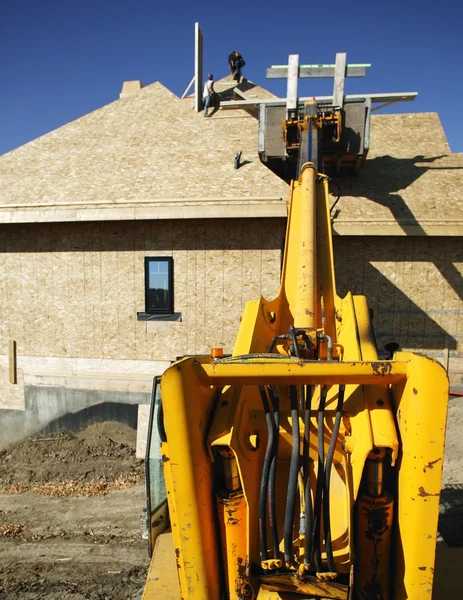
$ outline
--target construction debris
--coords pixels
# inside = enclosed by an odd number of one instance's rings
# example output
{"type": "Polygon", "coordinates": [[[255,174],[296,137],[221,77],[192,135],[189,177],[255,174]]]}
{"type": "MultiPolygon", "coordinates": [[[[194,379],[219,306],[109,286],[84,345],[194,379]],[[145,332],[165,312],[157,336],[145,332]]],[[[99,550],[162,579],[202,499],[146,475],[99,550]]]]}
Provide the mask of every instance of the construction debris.
{"type": "Polygon", "coordinates": [[[66,497],[68,496],[79,497],[100,496],[105,495],[111,490],[127,488],[137,484],[143,484],[143,477],[137,475],[132,476],[121,477],[111,482],[103,482],[93,481],[89,482],[69,481],[65,481],[51,482],[43,484],[16,484],[10,485],[0,490],[0,494],[20,494],[28,491],[32,491],[42,495],[54,497],[66,497]]]}
{"type": "Polygon", "coordinates": [[[24,530],[24,526],[19,524],[10,524],[6,525],[0,525],[0,537],[19,537],[22,533],[24,530]]]}

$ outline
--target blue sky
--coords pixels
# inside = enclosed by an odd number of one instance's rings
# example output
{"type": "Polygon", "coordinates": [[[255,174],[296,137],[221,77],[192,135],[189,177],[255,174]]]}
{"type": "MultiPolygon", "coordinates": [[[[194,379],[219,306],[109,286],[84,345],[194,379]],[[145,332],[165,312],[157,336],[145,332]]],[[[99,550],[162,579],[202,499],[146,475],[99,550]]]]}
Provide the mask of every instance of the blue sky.
{"type": "MultiPolygon", "coordinates": [[[[117,99],[124,80],[141,79],[145,85],[158,80],[180,96],[193,76],[194,21],[199,21],[204,34],[205,72],[213,72],[217,79],[227,74],[227,56],[232,49],[239,49],[246,61],[245,76],[281,96],[285,95],[284,81],[265,80],[265,68],[273,64],[286,64],[289,53],[298,53],[303,64],[333,63],[335,52],[346,51],[349,63],[373,63],[365,78],[347,80],[346,93],[404,92],[416,91],[420,94],[414,103],[399,104],[383,112],[438,112],[453,152],[463,152],[463,63],[462,4],[456,0],[433,2],[411,0],[380,2],[290,4],[286,2],[193,2],[182,0],[176,2],[137,0],[0,0],[0,155],[10,150],[117,99]]],[[[302,80],[299,95],[330,94],[332,80],[302,80]]]]}

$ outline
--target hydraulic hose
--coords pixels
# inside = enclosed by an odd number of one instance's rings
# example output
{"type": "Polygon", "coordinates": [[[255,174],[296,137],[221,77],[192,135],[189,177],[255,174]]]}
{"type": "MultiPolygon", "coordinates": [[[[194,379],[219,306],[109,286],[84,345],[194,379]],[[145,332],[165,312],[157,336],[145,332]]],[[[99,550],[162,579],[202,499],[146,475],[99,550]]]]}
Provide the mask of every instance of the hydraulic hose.
{"type": "Polygon", "coordinates": [[[308,385],[306,388],[306,396],[304,422],[304,433],[303,456],[305,480],[305,538],[304,563],[307,567],[311,564],[312,556],[313,519],[310,479],[310,414],[311,408],[312,386],[308,385]]]}
{"type": "Polygon", "coordinates": [[[325,468],[325,479],[323,503],[324,527],[326,552],[329,572],[336,572],[333,554],[331,534],[330,513],[330,477],[336,443],[339,432],[342,414],[342,408],[344,400],[345,385],[339,385],[338,398],[335,420],[328,450],[325,468]]]}
{"type": "Polygon", "coordinates": [[[298,488],[300,499],[300,521],[299,536],[305,536],[305,490],[303,474],[301,467],[298,473],[298,488]]]}
{"type": "Polygon", "coordinates": [[[269,385],[268,389],[270,397],[272,401],[273,409],[274,440],[272,454],[269,477],[269,485],[267,495],[269,519],[272,537],[273,555],[274,560],[280,557],[276,507],[275,499],[276,495],[276,467],[278,458],[279,438],[279,404],[278,389],[272,389],[269,385]]]}
{"type": "MultiPolygon", "coordinates": [[[[279,335],[277,335],[273,337],[269,346],[267,350],[267,353],[273,353],[276,343],[279,339],[287,339],[287,336],[283,334],[279,335]]],[[[287,358],[284,354],[283,357],[283,358],[287,358]]]]}
{"type": "Polygon", "coordinates": [[[294,326],[291,324],[289,327],[289,334],[291,338],[293,345],[293,349],[294,355],[298,358],[300,358],[300,354],[298,345],[297,340],[296,332],[294,326]]]}
{"type": "Polygon", "coordinates": [[[259,386],[259,390],[261,395],[266,421],[268,434],[268,438],[261,477],[260,485],[259,506],[259,528],[261,552],[261,561],[268,560],[267,541],[266,505],[266,499],[272,455],[274,440],[274,428],[266,391],[263,386],[259,386]]]}
{"type": "Polygon", "coordinates": [[[324,413],[328,386],[324,385],[321,390],[317,424],[318,430],[318,468],[314,507],[314,535],[313,544],[315,565],[317,572],[321,572],[322,568],[321,555],[321,519],[322,501],[324,482],[324,413]]]}
{"type": "Polygon", "coordinates": [[[292,565],[292,555],[293,533],[294,520],[297,485],[299,466],[299,420],[298,409],[297,390],[296,386],[290,386],[289,390],[292,427],[292,447],[290,463],[285,515],[284,530],[284,555],[286,566],[292,565]]]}

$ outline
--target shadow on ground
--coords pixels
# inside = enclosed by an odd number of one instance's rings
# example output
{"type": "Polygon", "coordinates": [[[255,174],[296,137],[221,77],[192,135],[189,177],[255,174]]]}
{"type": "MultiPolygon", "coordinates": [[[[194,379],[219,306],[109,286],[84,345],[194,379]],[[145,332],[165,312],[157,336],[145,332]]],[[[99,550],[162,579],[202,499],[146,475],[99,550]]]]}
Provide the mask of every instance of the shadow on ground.
{"type": "Polygon", "coordinates": [[[463,572],[463,547],[449,547],[442,539],[437,543],[436,552],[435,573],[433,591],[433,600],[460,600],[462,597],[461,573],[463,572]]]}
{"type": "Polygon", "coordinates": [[[436,549],[435,571],[433,593],[433,600],[458,600],[463,597],[461,581],[461,574],[463,570],[463,484],[449,484],[442,490],[440,507],[439,528],[440,537],[436,549]]]}
{"type": "Polygon", "coordinates": [[[442,489],[440,503],[439,532],[446,544],[450,547],[463,547],[463,484],[449,484],[442,489]]]}

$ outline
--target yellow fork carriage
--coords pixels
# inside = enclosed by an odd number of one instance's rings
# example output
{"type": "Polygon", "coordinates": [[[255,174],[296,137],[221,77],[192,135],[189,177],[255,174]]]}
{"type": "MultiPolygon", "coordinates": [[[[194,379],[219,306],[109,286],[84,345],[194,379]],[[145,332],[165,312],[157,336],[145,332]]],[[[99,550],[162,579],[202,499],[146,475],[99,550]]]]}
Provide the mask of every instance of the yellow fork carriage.
{"type": "Polygon", "coordinates": [[[314,598],[381,600],[420,600],[431,598],[449,385],[444,368],[431,358],[408,352],[396,352],[392,360],[379,360],[366,298],[348,293],[343,300],[336,295],[327,182],[312,163],[306,163],[291,189],[281,288],[278,297],[269,303],[264,299],[247,303],[232,357],[195,356],[177,361],[162,375],[160,413],[161,451],[171,531],[159,534],[168,519],[161,501],[152,512],[151,544],[154,551],[143,599],[228,600],[291,600],[314,598]]]}

